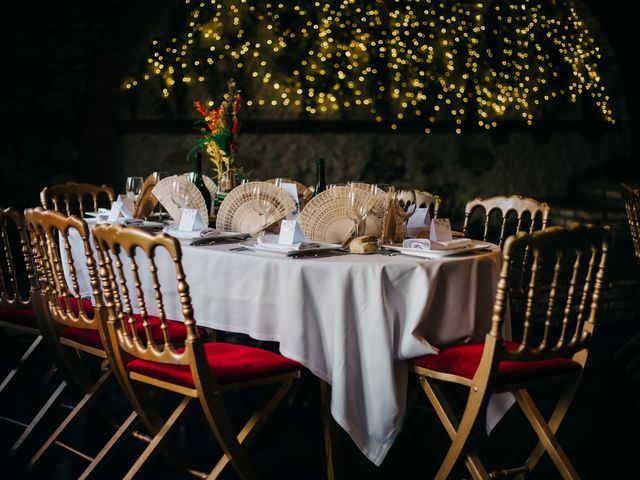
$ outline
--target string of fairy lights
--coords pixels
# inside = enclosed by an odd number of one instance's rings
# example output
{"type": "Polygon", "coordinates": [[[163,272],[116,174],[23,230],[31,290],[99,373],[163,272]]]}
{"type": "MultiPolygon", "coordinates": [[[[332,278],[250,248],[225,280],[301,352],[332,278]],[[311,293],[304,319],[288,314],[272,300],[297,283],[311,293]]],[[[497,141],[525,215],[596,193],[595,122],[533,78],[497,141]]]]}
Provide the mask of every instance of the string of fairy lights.
{"type": "Polygon", "coordinates": [[[391,129],[405,119],[424,119],[427,134],[432,123],[452,119],[459,134],[467,121],[491,130],[502,119],[521,119],[530,124],[543,114],[543,105],[561,97],[575,103],[581,95],[591,100],[606,122],[615,123],[610,101],[600,77],[601,52],[572,0],[538,1],[352,0],[312,1],[206,0],[184,0],[189,16],[182,32],[171,38],[153,40],[144,73],[126,81],[124,88],[132,91],[143,87],[158,88],[162,98],[169,99],[178,87],[224,86],[226,78],[232,75],[243,86],[245,103],[250,110],[285,108],[309,117],[338,118],[346,112],[391,122],[391,129]]]}

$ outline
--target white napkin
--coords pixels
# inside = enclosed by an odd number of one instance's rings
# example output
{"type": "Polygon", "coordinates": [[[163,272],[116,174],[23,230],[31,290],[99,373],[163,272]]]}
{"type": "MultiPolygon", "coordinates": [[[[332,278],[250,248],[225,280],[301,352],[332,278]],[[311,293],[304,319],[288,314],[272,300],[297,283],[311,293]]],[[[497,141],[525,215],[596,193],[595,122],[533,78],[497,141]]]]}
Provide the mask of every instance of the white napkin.
{"type": "Polygon", "coordinates": [[[286,252],[294,250],[294,251],[303,250],[311,248],[316,248],[320,247],[320,244],[316,242],[304,241],[292,244],[293,245],[283,245],[278,243],[279,236],[274,234],[266,234],[257,238],[257,245],[263,248],[286,252]]]}
{"type": "Polygon", "coordinates": [[[427,251],[444,250],[452,250],[464,248],[473,245],[473,240],[466,238],[455,239],[449,242],[438,242],[422,238],[417,238],[415,239],[410,239],[404,240],[403,245],[404,248],[408,248],[427,251]]]}

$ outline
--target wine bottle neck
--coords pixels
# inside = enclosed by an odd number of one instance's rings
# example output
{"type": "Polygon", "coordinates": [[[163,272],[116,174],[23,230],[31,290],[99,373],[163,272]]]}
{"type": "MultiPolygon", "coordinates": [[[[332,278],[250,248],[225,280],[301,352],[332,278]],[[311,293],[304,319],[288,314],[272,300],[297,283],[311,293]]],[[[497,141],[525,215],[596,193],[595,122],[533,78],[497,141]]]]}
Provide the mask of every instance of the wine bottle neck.
{"type": "Polygon", "coordinates": [[[196,152],[194,156],[194,160],[193,171],[195,173],[201,174],[202,170],[202,155],[200,152],[196,152]]]}

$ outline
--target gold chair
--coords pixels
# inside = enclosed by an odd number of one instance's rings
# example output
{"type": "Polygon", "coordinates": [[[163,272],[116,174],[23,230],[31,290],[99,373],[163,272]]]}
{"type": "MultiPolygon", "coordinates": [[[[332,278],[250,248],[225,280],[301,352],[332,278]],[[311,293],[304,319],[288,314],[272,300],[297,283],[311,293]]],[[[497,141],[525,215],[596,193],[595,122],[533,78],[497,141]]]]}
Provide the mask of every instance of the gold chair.
{"type": "MultiPolygon", "coordinates": [[[[89,238],[90,232],[86,222],[77,216],[68,217],[56,211],[26,210],[26,219],[30,234],[38,274],[40,303],[56,349],[58,365],[68,382],[83,394],[82,398],[54,432],[31,459],[30,466],[34,467],[51,446],[58,445],[88,461],[89,465],[81,478],[86,478],[95,472],[110,452],[111,447],[115,445],[126,435],[137,420],[136,411],[132,412],[109,440],[103,450],[95,458],[61,443],[58,439],[68,426],[95,404],[96,400],[103,394],[113,376],[112,368],[106,360],[105,343],[99,329],[99,318],[105,314],[96,263],[89,238]],[[93,303],[90,298],[82,298],[82,271],[87,272],[93,303]],[[82,246],[82,252],[73,253],[71,235],[77,235],[77,239],[82,246]],[[100,375],[96,381],[91,369],[99,365],[100,375]],[[67,265],[71,285],[67,284],[64,272],[65,261],[67,265]]],[[[159,342],[164,338],[163,328],[169,328],[176,342],[185,341],[186,331],[182,323],[167,321],[161,325],[159,319],[149,319],[147,325],[154,339],[159,342]]],[[[143,329],[142,322],[135,318],[132,328],[143,329]]]]}
{"type": "Polygon", "coordinates": [[[577,226],[572,228],[552,227],[532,234],[521,232],[508,238],[504,246],[502,266],[490,329],[483,343],[472,343],[442,348],[439,354],[412,359],[412,368],[443,426],[452,440],[452,444],[435,478],[446,479],[458,461],[463,460],[473,479],[486,479],[532,471],[546,451],[564,479],[578,479],[577,473],[554,436],[567,412],[582,377],[596,325],[596,315],[603,282],[608,247],[606,236],[608,229],[589,226],[577,226]],[[510,391],[515,395],[516,401],[540,440],[523,466],[503,470],[498,474],[489,475],[479,458],[478,451],[484,437],[487,404],[492,393],[510,391]],[[512,263],[527,248],[532,254],[532,273],[528,283],[527,307],[519,324],[522,328],[519,342],[503,336],[504,319],[508,308],[508,288],[512,263]],[[548,421],[542,416],[529,392],[529,387],[554,386],[559,399],[548,421]],[[448,388],[452,383],[468,388],[468,395],[461,419],[454,413],[449,401],[448,388]],[[548,290],[540,286],[550,279],[548,290]]]}
{"type": "Polygon", "coordinates": [[[483,232],[481,237],[483,241],[492,241],[491,228],[491,217],[493,212],[498,212],[500,216],[500,231],[497,244],[502,247],[507,236],[507,223],[510,216],[514,213],[518,221],[514,232],[527,230],[531,233],[537,230],[546,228],[551,211],[549,205],[531,198],[518,195],[508,196],[497,196],[485,198],[477,198],[467,202],[464,215],[463,236],[469,236],[470,220],[474,210],[479,209],[484,211],[483,232]],[[528,214],[529,219],[525,218],[525,213],[528,214]],[[526,229],[527,221],[530,226],[526,229]]]}
{"type": "MultiPolygon", "coordinates": [[[[18,377],[23,367],[42,343],[43,338],[40,332],[35,311],[33,305],[31,293],[34,288],[34,280],[33,263],[29,239],[25,227],[23,214],[19,210],[12,208],[0,209],[0,263],[7,266],[5,271],[0,265],[0,328],[28,334],[33,340],[16,365],[0,383],[0,394],[8,389],[9,384],[18,377]],[[14,256],[17,252],[22,258],[22,262],[16,262],[14,256]],[[29,284],[23,284],[28,280],[29,284]]],[[[12,418],[0,416],[1,420],[27,428],[28,424],[12,418]]]]}
{"type": "Polygon", "coordinates": [[[622,195],[625,205],[629,227],[634,247],[637,260],[640,262],[640,190],[629,186],[625,184],[621,184],[622,195]]]}
{"type": "Polygon", "coordinates": [[[428,208],[431,218],[438,218],[440,208],[442,200],[440,196],[431,193],[427,191],[414,189],[416,190],[399,190],[396,197],[401,207],[402,207],[406,210],[407,205],[415,202],[417,208],[428,208]],[[413,192],[412,194],[408,194],[408,192],[413,192]]]}
{"type": "Polygon", "coordinates": [[[111,344],[114,364],[118,369],[128,395],[145,425],[151,425],[153,440],[124,478],[133,478],[158,449],[166,448],[166,443],[188,406],[197,398],[209,425],[224,453],[207,478],[217,478],[229,462],[242,478],[257,478],[244,450],[289,390],[292,382],[300,376],[300,365],[280,355],[254,347],[216,342],[204,342],[196,327],[189,291],[181,261],[182,255],[179,241],[164,234],[154,236],[136,228],[123,228],[117,225],[99,225],[94,228],[94,237],[99,256],[100,272],[108,316],[103,326],[111,344]],[[177,349],[172,346],[170,330],[164,328],[166,315],[156,258],[158,250],[163,250],[169,254],[177,283],[177,290],[187,335],[184,348],[177,349]],[[277,392],[266,404],[252,415],[237,436],[228,418],[222,397],[223,392],[267,384],[279,385],[277,392]],[[147,391],[150,388],[159,388],[183,395],[182,401],[165,422],[158,413],[147,391]],[[148,318],[150,309],[156,309],[163,326],[164,340],[161,344],[149,334],[148,318]],[[144,328],[139,330],[128,328],[134,315],[133,292],[137,300],[137,306],[144,328]],[[150,271],[150,280],[142,282],[141,271],[150,271]],[[125,271],[131,272],[132,279],[127,280],[125,271]],[[145,300],[145,290],[151,299],[145,300]]]}
{"type": "Polygon", "coordinates": [[[68,182],[64,184],[58,184],[46,187],[42,190],[40,196],[43,209],[51,209],[68,215],[77,214],[81,217],[85,217],[87,199],[91,199],[89,203],[93,211],[98,211],[100,204],[109,207],[116,197],[113,188],[105,185],[97,185],[85,183],[68,182]]]}

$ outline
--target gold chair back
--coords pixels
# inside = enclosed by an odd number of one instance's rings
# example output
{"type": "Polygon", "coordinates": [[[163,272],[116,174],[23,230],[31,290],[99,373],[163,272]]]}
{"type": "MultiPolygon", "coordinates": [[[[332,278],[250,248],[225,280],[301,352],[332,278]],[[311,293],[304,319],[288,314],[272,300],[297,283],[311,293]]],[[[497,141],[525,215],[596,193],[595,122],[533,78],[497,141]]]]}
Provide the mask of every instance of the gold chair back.
{"type": "Polygon", "coordinates": [[[33,264],[29,238],[25,226],[23,213],[12,207],[4,209],[0,208],[0,307],[7,308],[27,309],[32,307],[30,291],[34,279],[33,264]],[[16,261],[15,257],[17,253],[21,255],[23,261],[16,261]],[[28,279],[29,285],[24,284],[28,279]],[[19,249],[17,244],[19,241],[19,249]]]}
{"type": "MultiPolygon", "coordinates": [[[[504,360],[534,360],[549,357],[565,356],[570,357],[588,347],[596,324],[596,315],[603,285],[608,247],[607,237],[608,228],[589,226],[575,226],[571,228],[553,227],[532,233],[521,232],[508,238],[504,245],[503,262],[489,336],[496,338],[502,338],[503,323],[508,306],[508,293],[516,280],[512,274],[515,265],[520,265],[519,259],[528,252],[531,263],[524,290],[526,295],[526,306],[518,319],[512,314],[511,323],[519,333],[519,346],[515,351],[501,351],[504,360]],[[541,325],[542,331],[537,333],[536,328],[541,325]]],[[[586,353],[580,363],[584,364],[586,353]]]]}
{"type": "Polygon", "coordinates": [[[510,216],[515,215],[517,220],[516,231],[528,230],[529,233],[546,228],[551,211],[549,205],[531,198],[518,195],[508,196],[497,196],[485,198],[477,198],[467,202],[465,209],[463,231],[464,236],[468,236],[471,216],[475,209],[480,209],[484,211],[483,229],[482,240],[487,241],[493,240],[490,230],[492,213],[498,212],[500,216],[500,231],[497,244],[502,247],[507,236],[507,222],[510,216]],[[529,215],[529,229],[526,228],[527,222],[525,214],[529,215]]]}
{"type": "MultiPolygon", "coordinates": [[[[431,218],[438,218],[440,208],[442,200],[440,196],[427,191],[414,189],[413,191],[415,195],[416,208],[428,208],[430,213],[431,218]]],[[[408,204],[413,202],[413,195],[407,193],[412,191],[410,190],[399,190],[396,197],[401,207],[406,210],[408,204]]]]}
{"type": "Polygon", "coordinates": [[[124,228],[119,225],[97,225],[93,231],[100,267],[100,273],[109,323],[114,329],[120,349],[135,357],[158,362],[181,365],[189,365],[189,355],[186,351],[179,353],[174,346],[181,343],[170,338],[166,314],[156,261],[157,250],[164,249],[172,259],[177,281],[177,289],[187,334],[185,343],[192,343],[199,338],[194,318],[189,291],[181,261],[182,255],[179,243],[176,239],[163,234],[153,235],[135,228],[124,228]],[[149,321],[149,306],[145,297],[140,273],[141,267],[149,269],[154,296],[155,310],[160,321],[163,335],[161,343],[154,341],[149,321]],[[142,329],[136,328],[135,305],[142,325],[142,329]],[[127,280],[126,271],[131,271],[132,280],[127,280]]]}
{"type": "Polygon", "coordinates": [[[628,222],[633,243],[637,260],[640,261],[640,189],[634,188],[625,184],[621,184],[622,193],[626,209],[628,222]]]}
{"type": "Polygon", "coordinates": [[[67,217],[73,214],[78,214],[84,218],[86,211],[97,211],[101,202],[106,202],[103,204],[109,207],[116,197],[113,188],[105,185],[97,185],[85,183],[68,182],[64,184],[58,184],[46,187],[42,190],[40,196],[42,205],[44,209],[52,209],[59,212],[66,213],[67,217]],[[90,206],[91,210],[87,210],[86,206],[90,206]]]}
{"type": "Polygon", "coordinates": [[[41,288],[40,293],[46,307],[47,315],[58,324],[72,327],[88,329],[98,329],[98,322],[94,315],[102,306],[100,286],[96,264],[90,241],[90,231],[85,221],[76,216],[66,216],[58,212],[39,208],[26,210],[25,215],[27,227],[30,234],[38,281],[41,288]],[[82,302],[81,277],[85,272],[89,279],[90,287],[95,303],[94,311],[89,311],[82,302]],[[83,247],[83,252],[73,252],[71,244],[71,235],[77,235],[83,247]],[[71,285],[67,284],[64,271],[64,263],[67,264],[71,285]]]}

